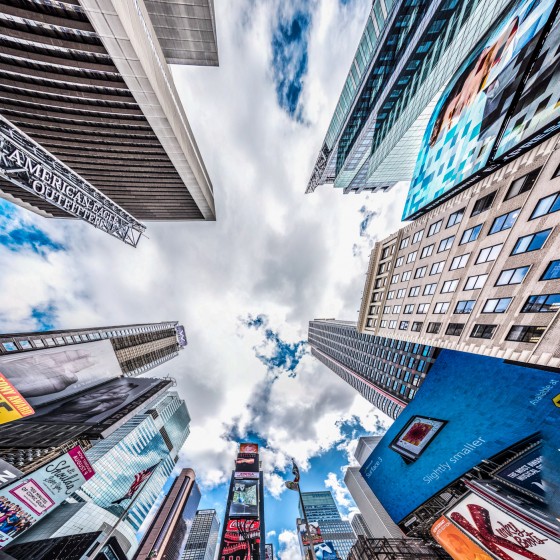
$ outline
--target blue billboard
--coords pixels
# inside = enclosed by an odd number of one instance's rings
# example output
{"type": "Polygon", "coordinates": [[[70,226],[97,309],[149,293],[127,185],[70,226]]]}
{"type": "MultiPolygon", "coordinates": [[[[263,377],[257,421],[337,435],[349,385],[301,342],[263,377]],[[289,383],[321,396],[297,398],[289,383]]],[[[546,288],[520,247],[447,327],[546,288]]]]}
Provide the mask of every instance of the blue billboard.
{"type": "MultiPolygon", "coordinates": [[[[505,160],[499,161],[495,152],[500,156],[517,148],[537,131],[560,117],[560,106],[553,100],[558,98],[556,84],[553,78],[548,93],[539,86],[545,78],[556,77],[558,34],[548,35],[550,41],[543,51],[542,38],[549,31],[556,13],[554,0],[520,0],[511,7],[477,45],[461,65],[438,100],[425,132],[404,209],[403,220],[417,217],[503,164],[505,160]],[[535,58],[540,54],[538,61],[549,63],[552,67],[539,69],[535,64],[535,58]],[[529,73],[533,81],[527,83],[529,73]]],[[[557,129],[547,131],[548,137],[557,129]]],[[[527,141],[526,150],[532,145],[527,141]]]]}
{"type": "Polygon", "coordinates": [[[537,433],[543,434],[543,476],[547,481],[545,472],[560,473],[560,409],[552,400],[560,394],[560,373],[522,366],[485,356],[446,350],[442,350],[416,396],[395,421],[360,470],[367,483],[395,522],[400,522],[420,505],[482,461],[537,433]]]}

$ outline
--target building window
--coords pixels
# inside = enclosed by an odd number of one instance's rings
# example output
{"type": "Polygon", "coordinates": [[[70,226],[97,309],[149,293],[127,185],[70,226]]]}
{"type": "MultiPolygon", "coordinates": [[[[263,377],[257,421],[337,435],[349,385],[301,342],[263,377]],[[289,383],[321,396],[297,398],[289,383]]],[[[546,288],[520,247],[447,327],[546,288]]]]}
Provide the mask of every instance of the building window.
{"type": "Polygon", "coordinates": [[[463,208],[453,213],[449,216],[446,228],[449,228],[460,223],[464,215],[465,208],[463,208]]]}
{"type": "Polygon", "coordinates": [[[455,236],[451,236],[449,237],[444,239],[440,241],[438,248],[438,253],[449,250],[452,247],[455,236]]]}
{"type": "Polygon", "coordinates": [[[519,238],[516,243],[512,252],[511,255],[521,254],[527,252],[529,252],[541,249],[544,244],[548,238],[549,235],[552,230],[550,227],[549,229],[525,236],[519,238]]]}
{"type": "Polygon", "coordinates": [[[465,325],[466,324],[460,323],[449,323],[447,327],[446,332],[447,335],[456,336],[460,336],[465,325]]]}
{"type": "Polygon", "coordinates": [[[485,304],[482,310],[482,313],[505,313],[507,310],[513,298],[509,297],[507,298],[496,298],[488,299],[485,304]]]}
{"type": "Polygon", "coordinates": [[[404,262],[404,256],[401,256],[396,259],[395,268],[402,266],[404,262]]]}
{"type": "Polygon", "coordinates": [[[397,295],[396,297],[397,299],[401,299],[405,297],[405,292],[407,291],[403,288],[402,288],[397,291],[397,295]]]}
{"type": "Polygon", "coordinates": [[[391,306],[384,306],[383,310],[383,314],[390,314],[391,310],[391,306]]]}
{"type": "Polygon", "coordinates": [[[521,310],[522,313],[532,313],[555,312],[560,308],[560,293],[553,294],[532,295],[528,298],[521,310]]]}
{"type": "Polygon", "coordinates": [[[387,299],[390,300],[394,298],[395,292],[393,291],[389,291],[387,294],[387,299]]]}
{"type": "Polygon", "coordinates": [[[409,297],[415,297],[419,295],[420,287],[421,286],[413,286],[415,287],[411,287],[409,291],[409,297]]]}
{"type": "Polygon", "coordinates": [[[386,328],[388,323],[388,321],[386,320],[382,320],[380,324],[380,328],[386,328]]]}
{"type": "Polygon", "coordinates": [[[438,322],[430,322],[428,325],[427,329],[427,333],[434,334],[438,334],[440,330],[441,326],[442,323],[438,322]]]}
{"type": "Polygon", "coordinates": [[[429,304],[427,303],[422,303],[424,304],[419,304],[417,308],[417,314],[425,314],[428,312],[429,308],[429,304]]]}
{"type": "Polygon", "coordinates": [[[530,266],[521,267],[510,269],[505,270],[501,272],[495,285],[498,286],[504,285],[521,284],[529,270],[530,266]]]}
{"type": "Polygon", "coordinates": [[[551,178],[556,178],[560,176],[560,164],[555,171],[551,178]]]}
{"type": "Polygon", "coordinates": [[[448,311],[449,307],[449,302],[439,302],[435,304],[433,313],[436,314],[444,314],[448,311]]]}
{"type": "Polygon", "coordinates": [[[452,280],[446,281],[444,282],[441,289],[441,293],[451,293],[455,291],[458,285],[459,281],[458,279],[454,279],[456,280],[452,280]]]}
{"type": "Polygon", "coordinates": [[[554,194],[540,199],[528,220],[532,220],[557,211],[560,210],[560,193],[556,193],[554,194]]]}
{"type": "Polygon", "coordinates": [[[489,234],[490,235],[497,233],[504,230],[510,229],[514,224],[520,212],[520,208],[510,212],[502,215],[495,218],[490,229],[489,234]]]}
{"type": "Polygon", "coordinates": [[[477,200],[473,208],[471,215],[473,217],[482,213],[486,211],[491,207],[497,191],[495,191],[477,200]]]}
{"type": "Polygon", "coordinates": [[[397,321],[396,320],[393,320],[389,321],[389,328],[391,329],[395,329],[397,325],[397,321]]]}
{"type": "Polygon", "coordinates": [[[391,254],[392,248],[395,246],[388,246],[390,247],[385,247],[382,251],[381,259],[385,259],[389,257],[391,254]]]}
{"type": "Polygon", "coordinates": [[[411,275],[411,270],[409,270],[404,272],[403,271],[401,281],[404,282],[408,281],[410,279],[411,275]]]}
{"type": "Polygon", "coordinates": [[[498,326],[496,325],[475,324],[471,333],[470,337],[474,338],[487,339],[491,339],[493,336],[498,326]]]}
{"type": "Polygon", "coordinates": [[[372,327],[373,325],[373,320],[372,318],[368,318],[366,323],[366,327],[372,327]]]}
{"type": "Polygon", "coordinates": [[[399,279],[399,274],[394,274],[391,279],[391,284],[393,284],[398,283],[399,279]]]}
{"type": "Polygon", "coordinates": [[[411,327],[411,331],[417,332],[421,332],[423,324],[423,322],[419,322],[415,321],[416,322],[413,322],[411,327]]]}
{"type": "Polygon", "coordinates": [[[454,270],[462,268],[464,268],[467,264],[470,253],[466,254],[454,257],[452,260],[449,270],[454,270]]]}
{"type": "Polygon", "coordinates": [[[542,276],[540,280],[547,280],[556,279],[560,278],[560,260],[554,260],[550,262],[542,276]]]}
{"type": "Polygon", "coordinates": [[[476,300],[461,300],[457,302],[454,312],[454,314],[469,314],[471,313],[474,306],[476,300]]]}
{"type": "Polygon", "coordinates": [[[412,314],[414,309],[414,304],[406,304],[404,308],[404,314],[412,314]]]}
{"type": "Polygon", "coordinates": [[[433,283],[425,285],[423,292],[423,295],[431,295],[435,294],[437,284],[436,283],[433,283]]]}
{"type": "Polygon", "coordinates": [[[408,330],[409,325],[409,321],[401,321],[399,324],[399,330],[408,330]]]}
{"type": "Polygon", "coordinates": [[[425,276],[427,267],[425,266],[416,269],[414,277],[415,279],[422,278],[425,276]]]}
{"type": "Polygon", "coordinates": [[[430,275],[433,275],[438,274],[442,272],[444,267],[445,261],[438,261],[440,262],[433,263],[430,270],[430,275]]]}
{"type": "Polygon", "coordinates": [[[417,252],[418,251],[414,251],[414,252],[409,253],[406,260],[407,264],[414,262],[416,260],[417,252]]]}
{"type": "Polygon", "coordinates": [[[441,229],[443,219],[438,221],[431,224],[428,230],[427,237],[429,237],[437,234],[441,229]]]}
{"type": "Polygon", "coordinates": [[[372,300],[372,302],[377,302],[381,300],[381,292],[374,292],[372,300]]]}
{"type": "Polygon", "coordinates": [[[434,244],[432,244],[422,248],[420,258],[426,258],[432,255],[434,247],[434,244]]]}
{"type": "Polygon", "coordinates": [[[485,248],[480,251],[475,264],[478,264],[493,261],[499,256],[503,244],[498,244],[493,246],[485,248]]]}
{"type": "Polygon", "coordinates": [[[483,223],[476,226],[468,229],[463,232],[459,245],[466,244],[476,240],[482,228],[483,223]]]}
{"type": "Polygon", "coordinates": [[[536,343],[539,341],[546,329],[546,326],[529,326],[513,325],[506,337],[506,340],[511,341],[530,343],[536,343]]]}
{"type": "Polygon", "coordinates": [[[465,291],[480,289],[483,287],[488,276],[487,274],[482,274],[484,275],[479,275],[468,277],[467,281],[464,288],[465,291]]]}
{"type": "Polygon", "coordinates": [[[375,289],[383,287],[385,284],[385,278],[377,278],[375,282],[375,289]]]}
{"type": "Polygon", "coordinates": [[[531,190],[536,180],[541,168],[538,168],[528,174],[513,181],[509,188],[505,197],[504,201],[508,200],[528,191],[531,190]]]}
{"type": "Polygon", "coordinates": [[[395,305],[393,308],[393,314],[400,314],[401,310],[401,305],[395,305]]]}
{"type": "Polygon", "coordinates": [[[420,242],[423,236],[423,231],[425,230],[420,230],[416,232],[415,232],[412,239],[412,244],[416,244],[416,243],[420,242]]]}
{"type": "Polygon", "coordinates": [[[400,243],[400,247],[399,247],[401,250],[407,248],[409,244],[409,237],[405,237],[407,238],[402,239],[400,243]]]}

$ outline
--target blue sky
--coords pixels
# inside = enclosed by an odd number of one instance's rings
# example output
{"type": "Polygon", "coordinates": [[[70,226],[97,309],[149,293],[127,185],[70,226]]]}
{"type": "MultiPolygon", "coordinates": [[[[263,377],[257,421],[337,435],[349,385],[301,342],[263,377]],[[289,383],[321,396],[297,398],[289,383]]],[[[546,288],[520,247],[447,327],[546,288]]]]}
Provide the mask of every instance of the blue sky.
{"type": "Polygon", "coordinates": [[[293,455],[301,468],[304,489],[322,489],[327,479],[342,503],[348,503],[340,484],[354,438],[364,431],[378,431],[381,416],[355,391],[311,356],[306,345],[308,321],[318,316],[356,320],[372,241],[397,229],[405,194],[404,187],[376,195],[344,196],[330,187],[320,187],[314,195],[303,194],[372,4],[369,0],[356,0],[346,3],[287,0],[216,2],[220,67],[173,67],[174,79],[214,187],[218,220],[214,223],[149,223],[148,235],[135,250],[80,221],[46,219],[0,200],[0,333],[178,320],[184,325],[189,343],[178,357],[150,373],[155,376],[172,375],[192,417],[191,431],[176,468],[194,467],[202,490],[204,507],[222,507],[237,447],[236,438],[256,437],[266,443],[261,455],[265,475],[267,531],[276,530],[277,560],[295,560],[296,499],[283,485],[293,455]]]}

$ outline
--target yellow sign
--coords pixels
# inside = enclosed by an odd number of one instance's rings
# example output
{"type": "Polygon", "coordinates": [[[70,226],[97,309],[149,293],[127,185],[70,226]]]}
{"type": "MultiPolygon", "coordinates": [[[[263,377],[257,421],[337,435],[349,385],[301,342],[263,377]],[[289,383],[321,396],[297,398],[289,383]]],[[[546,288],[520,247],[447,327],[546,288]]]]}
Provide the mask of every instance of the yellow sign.
{"type": "Polygon", "coordinates": [[[560,408],[560,394],[558,394],[552,399],[555,406],[560,408]]]}
{"type": "Polygon", "coordinates": [[[34,414],[34,410],[11,383],[0,373],[0,424],[3,424],[29,416],[34,414]]]}

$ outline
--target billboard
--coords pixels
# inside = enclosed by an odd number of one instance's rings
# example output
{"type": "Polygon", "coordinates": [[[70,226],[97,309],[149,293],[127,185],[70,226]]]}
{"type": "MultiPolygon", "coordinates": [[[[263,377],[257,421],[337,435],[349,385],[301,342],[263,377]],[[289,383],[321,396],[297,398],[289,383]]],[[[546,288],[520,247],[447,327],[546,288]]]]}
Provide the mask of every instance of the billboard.
{"type": "Polygon", "coordinates": [[[178,324],[175,328],[178,345],[182,347],[186,347],[188,343],[187,340],[185,330],[183,326],[178,324]]]}
{"type": "Polygon", "coordinates": [[[1,459],[0,460],[0,488],[12,482],[19,477],[23,476],[23,472],[22,472],[11,464],[1,459]]]}
{"type": "Polygon", "coordinates": [[[258,473],[259,469],[259,463],[258,456],[254,456],[252,457],[237,457],[236,462],[236,472],[246,472],[258,473]]]}
{"type": "Polygon", "coordinates": [[[253,519],[228,519],[223,533],[221,559],[224,560],[251,560],[252,556],[251,551],[251,545],[259,545],[260,541],[260,521],[253,519]]]}
{"type": "Polygon", "coordinates": [[[73,395],[62,401],[42,406],[30,421],[72,424],[84,424],[89,425],[101,423],[161,382],[159,379],[140,378],[136,377],[130,378],[121,377],[77,395],[73,395]]]}
{"type": "Polygon", "coordinates": [[[34,414],[34,410],[13,385],[1,372],[0,375],[0,425],[29,416],[34,414]]]}
{"type": "Polygon", "coordinates": [[[523,522],[475,493],[470,493],[446,512],[445,519],[455,527],[448,533],[440,528],[446,524],[440,519],[432,528],[432,535],[455,560],[462,560],[468,558],[487,558],[503,560],[545,560],[560,557],[560,544],[534,527],[523,522]],[[477,555],[466,556],[468,546],[481,551],[477,555]]]}
{"type": "Polygon", "coordinates": [[[232,493],[231,504],[229,512],[230,516],[258,517],[258,480],[253,480],[248,479],[244,480],[234,480],[232,488],[232,493]]]}
{"type": "Polygon", "coordinates": [[[265,544],[265,560],[273,560],[274,556],[272,543],[269,543],[265,544]]]}
{"type": "Polygon", "coordinates": [[[25,477],[14,482],[0,490],[0,549],[6,545],[58,506],[95,474],[80,446],[76,446],[44,466],[25,477]]]}
{"type": "Polygon", "coordinates": [[[322,543],[314,546],[315,555],[317,560],[337,560],[338,558],[336,550],[333,543],[329,541],[322,543]]]}
{"type": "Polygon", "coordinates": [[[78,344],[74,346],[57,347],[31,351],[10,355],[0,356],[0,370],[27,400],[33,406],[47,404],[122,375],[122,371],[110,341],[104,340],[78,344]]]}
{"type": "Polygon", "coordinates": [[[258,454],[259,450],[259,448],[258,444],[252,443],[241,443],[239,447],[239,453],[256,454],[258,454]]]}
{"type": "MultiPolygon", "coordinates": [[[[559,373],[509,363],[496,358],[442,349],[437,359],[415,397],[400,414],[360,469],[361,474],[394,521],[398,523],[435,494],[462,476],[473,467],[515,444],[540,432],[543,439],[543,455],[547,458],[549,468],[543,471],[543,478],[554,480],[554,472],[560,472],[555,442],[560,424],[560,416],[552,398],[560,392],[560,377],[559,373]],[[394,449],[400,435],[416,419],[434,419],[445,424],[419,452],[414,452],[415,460],[407,460],[400,448],[394,449]]],[[[407,442],[409,446],[422,447],[425,430],[407,442]]]]}
{"type": "Polygon", "coordinates": [[[512,487],[537,499],[545,498],[545,493],[541,475],[542,465],[542,454],[540,448],[536,448],[513,460],[496,472],[493,476],[508,486],[512,487]]]}
{"type": "Polygon", "coordinates": [[[309,522],[309,533],[311,534],[311,538],[307,532],[305,522],[301,521],[298,525],[298,531],[299,531],[302,543],[305,546],[309,546],[312,539],[313,544],[319,544],[324,542],[322,537],[321,530],[317,522],[309,522]]]}
{"type": "MultiPolygon", "coordinates": [[[[534,66],[532,62],[544,30],[550,23],[555,0],[521,0],[505,13],[470,53],[448,84],[436,105],[425,132],[404,209],[403,220],[415,217],[429,209],[436,200],[440,202],[455,194],[457,186],[465,187],[474,180],[496,168],[494,152],[496,147],[501,155],[524,138],[523,129],[529,136],[538,123],[522,122],[531,120],[530,100],[537,98],[542,77],[536,71],[530,91],[524,89],[525,101],[519,108],[517,121],[508,118],[512,103],[524,84],[527,73],[534,66]],[[511,131],[502,135],[504,126],[511,131]]],[[[559,109],[551,99],[548,119],[557,118],[559,109]]],[[[550,44],[550,57],[557,45],[550,44]]],[[[546,122],[543,116],[541,127],[546,122]]]]}

